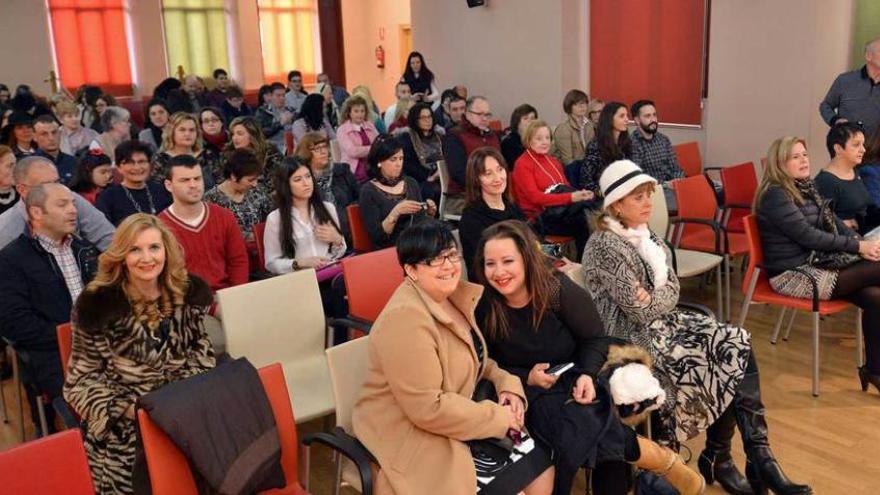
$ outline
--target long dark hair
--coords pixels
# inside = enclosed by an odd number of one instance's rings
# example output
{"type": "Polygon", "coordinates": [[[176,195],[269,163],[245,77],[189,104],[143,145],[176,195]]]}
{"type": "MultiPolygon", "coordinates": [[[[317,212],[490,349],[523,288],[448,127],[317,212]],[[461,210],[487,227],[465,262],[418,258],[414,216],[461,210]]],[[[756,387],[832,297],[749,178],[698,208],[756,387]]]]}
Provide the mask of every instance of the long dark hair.
{"type": "Polygon", "coordinates": [[[613,124],[614,116],[620,108],[627,108],[625,104],[618,102],[610,102],[605,105],[600,116],[596,132],[596,138],[600,154],[605,165],[621,159],[628,159],[632,157],[632,144],[628,131],[621,132],[615,142],[613,124]]]}
{"type": "Polygon", "coordinates": [[[300,115],[304,120],[309,130],[318,131],[323,129],[324,115],[324,97],[319,94],[309,94],[304,100],[300,111],[300,115]]]}
{"type": "Polygon", "coordinates": [[[157,146],[161,146],[163,129],[154,125],[149,114],[151,109],[155,106],[160,106],[167,112],[166,125],[170,119],[171,113],[165,100],[157,98],[153,98],[148,103],[146,107],[145,124],[145,128],[149,129],[154,140],[157,146]]]}
{"type": "Polygon", "coordinates": [[[421,61],[422,65],[419,74],[419,80],[427,81],[428,87],[434,80],[434,75],[427,65],[424,57],[420,52],[414,51],[407,56],[406,67],[402,79],[407,82],[416,80],[415,75],[411,68],[411,61],[413,57],[418,57],[421,61]]]}
{"type": "MultiPolygon", "coordinates": [[[[296,244],[294,237],[292,216],[293,200],[293,195],[290,185],[290,178],[299,168],[305,168],[311,172],[308,162],[295,157],[285,157],[276,172],[276,182],[275,186],[276,196],[276,205],[279,211],[281,229],[279,233],[282,252],[283,256],[289,258],[296,258],[296,244]]],[[[341,234],[340,227],[328,211],[321,198],[317,185],[314,185],[311,197],[309,199],[309,214],[314,214],[318,224],[330,224],[341,234]]]]}
{"type": "Polygon", "coordinates": [[[485,246],[488,241],[499,239],[512,239],[523,259],[524,269],[524,282],[530,298],[529,303],[532,313],[532,327],[536,331],[548,309],[553,309],[554,295],[558,293],[558,281],[555,277],[555,270],[541,250],[538,238],[526,223],[516,220],[507,220],[493,225],[484,230],[478,245],[472,269],[476,275],[476,281],[485,287],[483,296],[488,302],[488,316],[482,329],[493,341],[506,339],[510,331],[505,297],[492,287],[486,278],[484,269],[485,259],[485,246]]]}
{"type": "Polygon", "coordinates": [[[426,133],[428,137],[434,135],[434,115],[430,104],[422,102],[420,102],[413,105],[408,112],[407,117],[407,123],[411,133],[416,133],[417,136],[421,137],[423,136],[423,132],[419,126],[420,116],[423,110],[427,110],[431,113],[432,125],[431,129],[426,133]]]}
{"type": "Polygon", "coordinates": [[[112,165],[112,161],[108,155],[96,152],[88,152],[80,158],[75,169],[70,185],[71,190],[78,193],[85,193],[95,190],[96,186],[92,179],[92,173],[95,168],[104,165],[112,165]]]}
{"type": "Polygon", "coordinates": [[[866,151],[863,157],[862,164],[875,164],[880,161],[880,127],[878,127],[870,137],[869,135],[866,144],[866,151]]]}
{"type": "Polygon", "coordinates": [[[486,168],[486,159],[490,157],[494,158],[507,173],[506,187],[502,195],[504,202],[509,205],[513,203],[510,196],[512,174],[508,165],[502,154],[496,148],[489,146],[485,146],[476,149],[471,153],[467,161],[466,168],[466,206],[471,206],[478,203],[482,198],[482,192],[480,178],[485,172],[486,168]]]}

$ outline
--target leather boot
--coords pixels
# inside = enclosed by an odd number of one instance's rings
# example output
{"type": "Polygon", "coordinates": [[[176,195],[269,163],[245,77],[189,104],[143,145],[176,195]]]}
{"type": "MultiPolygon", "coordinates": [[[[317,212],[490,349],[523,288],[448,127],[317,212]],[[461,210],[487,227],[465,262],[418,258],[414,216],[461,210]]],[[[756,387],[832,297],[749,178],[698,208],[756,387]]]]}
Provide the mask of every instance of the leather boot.
{"type": "Polygon", "coordinates": [[[700,474],[687,466],[678,455],[671,450],[643,437],[637,437],[640,452],[640,456],[635,465],[645,470],[650,471],[664,478],[683,495],[695,495],[702,494],[705,490],[705,481],[700,474]]]}
{"type": "Polygon", "coordinates": [[[769,447],[768,428],[765,416],[765,409],[761,399],[759,376],[754,358],[750,356],[749,366],[733,400],[737,423],[741,433],[747,457],[746,475],[754,493],[761,495],[767,494],[769,490],[778,495],[805,495],[813,493],[808,485],[794,483],[786,476],[769,447]]]}
{"type": "Polygon", "coordinates": [[[752,495],[753,491],[747,479],[738,469],[731,456],[731,442],[736,426],[736,416],[731,404],[725,411],[707,430],[706,446],[699,458],[698,463],[699,471],[710,485],[716,480],[727,493],[735,495],[752,495]]]}

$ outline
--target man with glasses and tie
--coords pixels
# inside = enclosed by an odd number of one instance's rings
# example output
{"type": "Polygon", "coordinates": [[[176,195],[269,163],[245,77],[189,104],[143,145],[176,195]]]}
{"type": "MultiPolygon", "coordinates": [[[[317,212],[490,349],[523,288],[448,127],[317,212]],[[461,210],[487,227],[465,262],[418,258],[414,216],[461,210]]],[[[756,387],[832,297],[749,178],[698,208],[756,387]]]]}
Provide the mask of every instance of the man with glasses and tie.
{"type": "Polygon", "coordinates": [[[452,182],[449,188],[447,199],[447,213],[459,215],[464,205],[463,186],[466,182],[466,166],[468,158],[472,152],[478,148],[487,146],[492,147],[500,151],[500,140],[498,134],[490,129],[489,125],[493,117],[488,99],[482,96],[473,96],[467,100],[466,109],[464,117],[459,124],[451,129],[447,138],[446,162],[452,182]]]}

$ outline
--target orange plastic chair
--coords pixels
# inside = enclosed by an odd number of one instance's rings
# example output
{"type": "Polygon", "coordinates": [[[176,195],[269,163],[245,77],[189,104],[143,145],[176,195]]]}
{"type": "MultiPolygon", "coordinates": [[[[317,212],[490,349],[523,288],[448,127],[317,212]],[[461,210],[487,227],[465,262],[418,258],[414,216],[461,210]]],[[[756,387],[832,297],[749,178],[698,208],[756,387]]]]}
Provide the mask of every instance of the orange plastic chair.
{"type": "Polygon", "coordinates": [[[343,276],[347,292],[349,312],[348,319],[355,323],[354,327],[367,332],[370,326],[378,317],[392,295],[404,279],[403,271],[398,264],[396,248],[387,248],[378,251],[342,259],[343,276]]]}
{"type": "MultiPolygon", "coordinates": [[[[187,459],[171,440],[150,418],[145,410],[138,410],[138,420],[153,493],[155,495],[182,495],[198,493],[187,459]]],[[[307,491],[301,486],[298,480],[297,464],[298,448],[297,431],[282,367],[277,363],[259,369],[259,374],[271,406],[278,429],[278,435],[281,442],[281,463],[287,482],[287,487],[261,492],[269,495],[307,495],[307,491]]]]}
{"type": "Polygon", "coordinates": [[[678,160],[679,164],[687,177],[690,177],[702,174],[703,165],[698,142],[688,142],[672,146],[678,160]]]}
{"type": "Polygon", "coordinates": [[[63,376],[66,378],[70,356],[72,351],[72,327],[69,322],[57,326],[56,329],[61,365],[62,365],[63,376]]]}
{"type": "MultiPolygon", "coordinates": [[[[784,309],[803,310],[812,312],[812,396],[819,396],[819,358],[820,316],[836,314],[850,307],[850,303],[843,300],[820,301],[815,291],[812,299],[805,299],[786,296],[775,292],[770,284],[763,258],[763,251],[756,217],[748,214],[743,222],[749,247],[749,262],[742,284],[742,291],[745,296],[738,320],[740,328],[744,325],[751,302],[760,302],[780,306],[784,309]]],[[[856,330],[857,348],[857,364],[862,365],[863,345],[863,338],[861,330],[861,309],[856,330]]],[[[783,315],[779,317],[770,342],[776,344],[783,315]]]]}
{"type": "Polygon", "coordinates": [[[293,134],[290,132],[285,132],[284,137],[285,135],[286,156],[293,156],[295,149],[295,142],[293,134]]]}
{"type": "Polygon", "coordinates": [[[503,125],[501,121],[497,119],[496,119],[489,121],[489,128],[493,131],[500,133],[503,129],[503,125]]]}
{"type": "Polygon", "coordinates": [[[722,219],[722,223],[726,228],[728,232],[744,233],[743,218],[751,212],[752,203],[757,190],[758,184],[755,168],[753,162],[745,162],[738,165],[727,167],[720,169],[720,177],[724,192],[724,207],[726,211],[726,218],[722,219]]]}
{"type": "Polygon", "coordinates": [[[346,207],[352,239],[352,247],[356,253],[366,253],[376,250],[372,242],[366,229],[359,205],[357,204],[351,204],[346,207]]]}
{"type": "Polygon", "coordinates": [[[265,271],[265,259],[264,236],[266,224],[264,221],[253,226],[253,236],[257,251],[257,258],[258,268],[251,271],[265,271]]]}
{"type": "Polygon", "coordinates": [[[72,495],[93,495],[95,492],[82,439],[79,430],[73,429],[58,433],[26,443],[0,453],[0,479],[2,479],[2,492],[12,494],[41,494],[62,493],[72,495]]]}

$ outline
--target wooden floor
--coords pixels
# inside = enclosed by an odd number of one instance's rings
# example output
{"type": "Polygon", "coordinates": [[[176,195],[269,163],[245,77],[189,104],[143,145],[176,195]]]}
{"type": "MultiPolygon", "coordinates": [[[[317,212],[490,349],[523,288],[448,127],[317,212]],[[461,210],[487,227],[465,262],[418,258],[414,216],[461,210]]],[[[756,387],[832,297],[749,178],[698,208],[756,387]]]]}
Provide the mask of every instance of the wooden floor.
{"type": "MultiPolygon", "coordinates": [[[[855,311],[851,310],[823,321],[821,347],[821,395],[815,399],[810,392],[810,319],[808,314],[799,314],[789,340],[773,345],[768,341],[779,309],[761,305],[752,305],[746,325],[752,333],[754,347],[761,372],[763,396],[767,409],[772,447],[785,470],[794,480],[811,484],[816,494],[880,494],[880,395],[874,388],[865,393],[860,390],[855,367],[855,311]]],[[[327,451],[317,446],[312,453],[311,493],[332,494],[333,464],[327,451]]],[[[19,444],[16,403],[10,380],[4,387],[10,422],[0,426],[0,450],[19,444]]],[[[696,280],[683,281],[682,300],[702,302],[714,307],[715,286],[702,291],[696,280]]],[[[705,440],[701,436],[687,443],[694,455],[693,466],[705,440]]],[[[740,306],[739,277],[734,275],[734,315],[738,314],[740,306]]],[[[736,437],[733,454],[741,469],[745,466],[740,442],[736,437]]],[[[322,428],[322,421],[302,425],[300,434],[322,428]]],[[[572,493],[584,494],[584,480],[581,474],[572,493]]],[[[724,493],[715,484],[707,493],[724,493]]]]}

